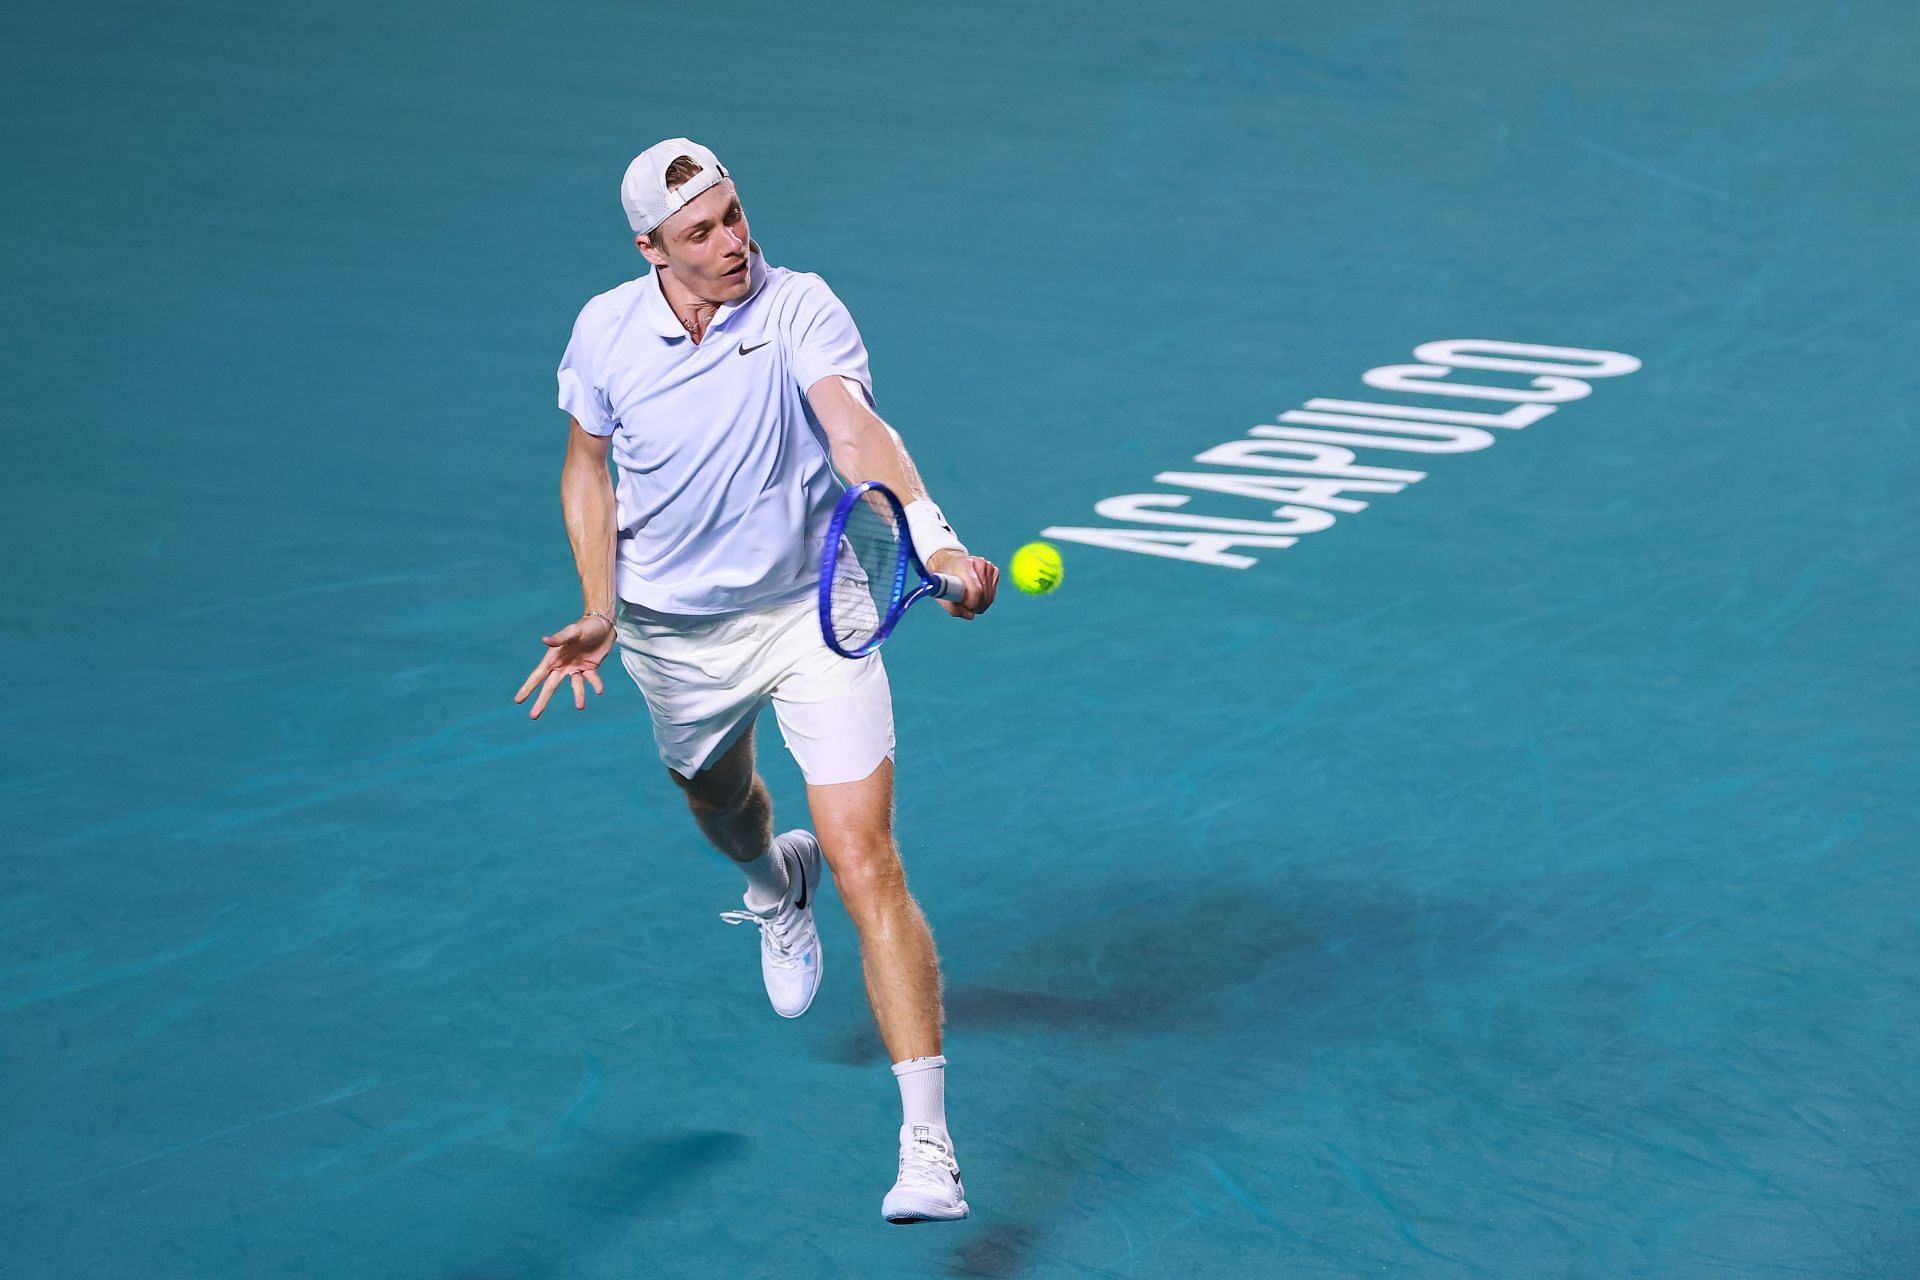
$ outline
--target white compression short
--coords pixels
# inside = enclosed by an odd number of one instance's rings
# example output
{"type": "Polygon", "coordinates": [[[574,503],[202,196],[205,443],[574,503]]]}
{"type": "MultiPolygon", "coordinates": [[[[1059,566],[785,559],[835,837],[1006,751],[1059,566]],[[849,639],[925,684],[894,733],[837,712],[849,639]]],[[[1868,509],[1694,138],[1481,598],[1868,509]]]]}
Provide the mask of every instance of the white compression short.
{"type": "Polygon", "coordinates": [[[809,784],[821,785],[862,780],[894,753],[895,740],[889,683],[879,653],[854,661],[835,655],[823,641],[813,598],[754,612],[706,617],[662,615],[622,601],[618,629],[622,662],[647,701],[662,762],[688,779],[739,741],[764,706],[773,705],[784,740],[809,784]]]}

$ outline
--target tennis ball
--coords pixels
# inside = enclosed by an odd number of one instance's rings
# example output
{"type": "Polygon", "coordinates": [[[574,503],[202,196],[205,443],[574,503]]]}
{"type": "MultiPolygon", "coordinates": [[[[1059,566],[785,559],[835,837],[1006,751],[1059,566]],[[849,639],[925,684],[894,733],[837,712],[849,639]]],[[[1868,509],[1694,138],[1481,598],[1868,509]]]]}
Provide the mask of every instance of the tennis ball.
{"type": "Polygon", "coordinates": [[[1055,547],[1045,542],[1032,542],[1020,547],[1013,555],[1009,568],[1012,581],[1023,592],[1036,595],[1050,592],[1058,586],[1063,576],[1063,566],[1060,554],[1055,547]]]}

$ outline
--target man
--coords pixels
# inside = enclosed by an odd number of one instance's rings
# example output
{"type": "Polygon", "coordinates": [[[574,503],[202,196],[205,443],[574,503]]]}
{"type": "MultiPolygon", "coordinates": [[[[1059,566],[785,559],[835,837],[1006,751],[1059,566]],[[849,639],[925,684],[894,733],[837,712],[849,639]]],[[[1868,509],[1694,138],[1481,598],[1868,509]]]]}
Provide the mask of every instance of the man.
{"type": "Polygon", "coordinates": [[[858,931],[867,992],[902,1094],[899,1178],[882,1203],[885,1218],[898,1223],[964,1218],[968,1211],[945,1118],[939,968],[929,929],[908,889],[892,830],[894,736],[889,687],[879,655],[848,662],[825,647],[814,610],[819,554],[841,484],[879,479],[901,496],[926,567],[961,578],[965,597],[942,606],[967,619],[993,604],[999,569],[966,551],[931,501],[897,434],[874,413],[866,352],[850,314],[819,277],[768,266],[753,239],[733,181],[710,149],[680,137],[649,147],[628,166],[620,191],[637,246],[653,272],[591,299],[580,314],[558,372],[561,407],[572,416],[561,499],[586,606],[581,618],[544,639],[548,651],[516,695],[537,719],[561,683],[570,681],[576,709],[604,689],[597,668],[618,640],[622,662],[645,696],[660,753],[706,838],[745,874],[744,909],[722,917],[759,928],[764,984],[777,1014],[798,1018],[810,1005],[821,978],[821,948],[812,913],[823,855],[858,931]],[[814,828],[774,836],[769,792],[754,766],[754,718],[769,702],[805,778],[814,828]]]}

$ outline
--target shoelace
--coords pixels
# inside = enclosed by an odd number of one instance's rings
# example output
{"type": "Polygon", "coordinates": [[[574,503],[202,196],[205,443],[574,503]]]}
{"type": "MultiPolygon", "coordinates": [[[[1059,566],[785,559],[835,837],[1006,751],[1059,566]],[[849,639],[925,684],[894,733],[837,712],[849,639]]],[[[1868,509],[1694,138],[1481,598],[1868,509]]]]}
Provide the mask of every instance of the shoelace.
{"type": "Polygon", "coordinates": [[[759,928],[773,962],[781,968],[796,968],[802,966],[805,943],[803,924],[805,917],[802,911],[785,908],[768,918],[744,909],[720,913],[720,918],[731,925],[752,924],[759,928]]]}
{"type": "Polygon", "coordinates": [[[958,1181],[957,1162],[945,1147],[931,1138],[915,1138],[901,1148],[899,1163],[899,1182],[916,1185],[950,1195],[958,1181]]]}

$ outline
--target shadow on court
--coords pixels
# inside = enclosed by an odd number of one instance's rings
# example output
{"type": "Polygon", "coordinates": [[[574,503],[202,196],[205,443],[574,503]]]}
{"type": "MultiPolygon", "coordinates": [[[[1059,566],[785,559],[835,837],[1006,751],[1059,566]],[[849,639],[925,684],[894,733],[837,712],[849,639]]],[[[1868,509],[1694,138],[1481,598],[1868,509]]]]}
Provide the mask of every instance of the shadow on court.
{"type": "MultiPolygon", "coordinates": [[[[997,1278],[1063,1268],[1131,1195],[1176,1185],[1190,1211],[1186,1232],[1204,1232],[1217,1248],[1265,1251],[1283,1239],[1293,1258],[1330,1266],[1456,1263],[1444,1246],[1390,1235],[1365,1258],[1316,1229],[1306,1211],[1253,1189],[1235,1169],[1260,1169],[1262,1143],[1272,1159],[1345,1161],[1322,1147],[1349,1105],[1388,1107],[1404,1090],[1424,1114],[1449,1097],[1468,1119],[1512,1105],[1510,1067],[1482,1076],[1475,1062],[1531,1061],[1540,1075],[1520,1086],[1523,1116],[1548,1135],[1585,1114],[1607,1127],[1635,1123],[1614,1109],[1617,1064],[1683,1060],[1631,1030],[1637,1011],[1669,962],[1662,954],[1677,903],[1642,876],[1573,869],[1491,880],[1459,872],[1470,850],[1393,848],[1300,867],[1270,852],[1235,861],[1272,867],[1267,882],[1187,896],[1161,879],[1099,885],[1070,913],[1048,897],[1056,926],[1011,930],[953,957],[958,978],[947,993],[948,1028],[981,1104],[1009,1118],[981,1163],[999,1176],[971,1237],[947,1255],[948,1275],[997,1278]],[[1582,983],[1585,1029],[1618,1032],[1606,1062],[1561,1058],[1571,1015],[1534,1004],[1544,972],[1582,983]],[[1465,1046],[1457,1075],[1426,1075],[1377,1045],[1380,1024],[1465,1046]],[[1019,1093],[989,1097],[994,1061],[1021,1063],[1019,1093]],[[1378,881],[1329,878],[1329,864],[1403,869],[1378,881]]],[[[868,1066],[886,1056],[870,1031],[823,1046],[835,1061],[868,1066]]],[[[1126,1221],[1113,1229],[1139,1239],[1141,1266],[1161,1247],[1191,1249],[1192,1235],[1162,1241],[1126,1221]]]]}
{"type": "Polygon", "coordinates": [[[1039,1234],[1033,1227],[1019,1222],[1010,1222],[990,1227],[976,1239],[958,1248],[946,1268],[948,1275],[969,1280],[1011,1280],[1024,1274],[1031,1263],[1031,1251],[1038,1242],[1039,1234]]]}
{"type": "Polygon", "coordinates": [[[630,1233],[636,1221],[659,1215],[682,1196],[694,1193],[721,1168],[744,1159],[752,1143],[744,1135],[727,1131],[686,1130],[674,1135],[628,1144],[582,1139],[577,1146],[590,1149],[572,1152],[560,1167],[567,1172],[547,1184],[544,1195],[524,1196],[525,1183],[515,1181],[513,1198],[475,1205],[473,1217],[479,1260],[450,1272],[446,1280],[540,1280],[577,1273],[577,1264],[630,1233]]]}
{"type": "MultiPolygon", "coordinates": [[[[946,997],[949,1036],[963,1056],[994,1043],[1023,1062],[1024,1096],[996,1098],[997,1108],[1017,1116],[1005,1138],[1019,1152],[1017,1182],[997,1187],[968,1240],[950,1253],[947,1275],[999,1280],[1060,1266],[1049,1225],[1100,1215],[1116,1184],[1087,1182],[1098,1152],[1130,1150],[1142,1168],[1167,1166],[1193,1154],[1196,1133],[1239,1125],[1258,1097],[1323,1051],[1365,1036],[1374,1012],[1430,985],[1472,985],[1508,950],[1536,945],[1550,924],[1507,896],[1469,892],[1461,884],[1395,895],[1316,875],[1293,880],[1280,853],[1260,857],[1275,868],[1275,884],[1220,886],[1196,897],[1188,886],[1160,881],[1096,885],[1079,910],[1061,912],[1057,898],[1045,903],[1060,925],[982,945],[954,967],[979,976],[954,982],[946,997]]],[[[822,1055],[845,1065],[869,1066],[887,1057],[876,1035],[867,1029],[823,1046],[822,1055]]],[[[1129,1185],[1129,1172],[1114,1168],[1106,1176],[1129,1185]]],[[[992,1087],[969,1071],[975,1089],[992,1087]]]]}
{"type": "MultiPolygon", "coordinates": [[[[1306,1011],[1352,994],[1355,981],[1378,982],[1417,968],[1415,945],[1437,926],[1447,935],[1464,938],[1487,930],[1493,909],[1483,900],[1443,903],[1428,899],[1397,901],[1343,895],[1325,884],[1304,884],[1291,894],[1263,884],[1194,897],[1178,885],[1106,885],[1085,909],[1071,912],[1059,930],[1010,945],[992,944],[993,964],[981,980],[955,982],[946,992],[947,1027],[952,1035],[986,1032],[1020,1035],[1058,1033],[1081,1045],[1090,1036],[1117,1040],[1229,1029],[1238,1022],[1241,1003],[1257,1002],[1264,1018],[1306,1011]]],[[[867,1066],[885,1059],[885,1049],[869,1025],[823,1048],[820,1056],[842,1065],[867,1066]]]]}

